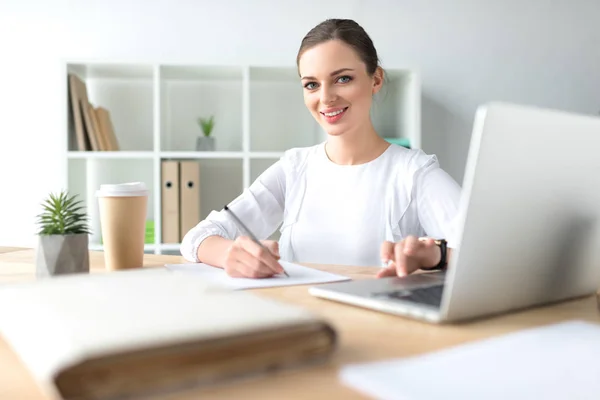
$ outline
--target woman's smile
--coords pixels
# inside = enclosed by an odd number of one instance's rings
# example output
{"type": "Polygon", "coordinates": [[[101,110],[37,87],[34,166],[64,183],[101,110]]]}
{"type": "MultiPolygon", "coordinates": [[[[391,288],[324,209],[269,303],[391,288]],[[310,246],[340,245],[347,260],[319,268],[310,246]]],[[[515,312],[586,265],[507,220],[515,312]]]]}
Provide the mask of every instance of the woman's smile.
{"type": "Polygon", "coordinates": [[[348,107],[345,107],[341,108],[330,108],[323,110],[319,111],[323,119],[328,123],[334,123],[340,120],[345,114],[348,109],[348,107]]]}

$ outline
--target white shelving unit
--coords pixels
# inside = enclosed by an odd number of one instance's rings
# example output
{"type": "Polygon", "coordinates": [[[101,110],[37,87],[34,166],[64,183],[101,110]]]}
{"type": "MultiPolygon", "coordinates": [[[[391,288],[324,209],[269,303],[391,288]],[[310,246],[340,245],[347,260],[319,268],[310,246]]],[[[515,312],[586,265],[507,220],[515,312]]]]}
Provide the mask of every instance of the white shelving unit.
{"type": "MultiPolygon", "coordinates": [[[[289,148],[309,146],[322,142],[327,137],[304,105],[301,85],[295,66],[279,67],[244,65],[211,66],[207,65],[72,61],[65,63],[64,76],[65,97],[67,94],[67,73],[74,73],[86,83],[90,104],[109,110],[120,151],[78,151],[67,121],[69,111],[65,108],[65,135],[68,190],[86,200],[92,231],[90,249],[101,249],[97,199],[93,196],[100,184],[139,181],[145,182],[150,191],[147,220],[154,221],[154,242],[146,244],[146,251],[159,254],[178,251],[179,244],[163,244],[161,238],[161,161],[165,159],[199,159],[201,172],[201,188],[200,215],[203,219],[212,209],[219,209],[238,195],[289,148]],[[212,134],[217,142],[215,151],[195,152],[196,138],[202,134],[196,119],[213,115],[216,123],[212,134]]],[[[372,116],[375,127],[383,137],[408,138],[413,148],[421,147],[420,82],[417,72],[407,69],[388,69],[386,85],[374,100],[372,116]]],[[[72,106],[66,100],[65,107],[72,106]]]]}

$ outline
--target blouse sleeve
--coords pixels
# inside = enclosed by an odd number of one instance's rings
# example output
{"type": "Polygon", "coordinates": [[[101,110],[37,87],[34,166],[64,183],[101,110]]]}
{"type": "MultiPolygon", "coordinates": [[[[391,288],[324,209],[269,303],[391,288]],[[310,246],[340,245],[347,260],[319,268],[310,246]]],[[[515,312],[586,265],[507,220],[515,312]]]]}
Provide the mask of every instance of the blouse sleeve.
{"type": "MultiPolygon", "coordinates": [[[[228,205],[249,230],[261,240],[268,238],[277,228],[282,221],[284,207],[286,183],[284,165],[282,160],[278,160],[255,180],[250,187],[245,190],[228,205]]],[[[205,219],[201,221],[183,237],[180,249],[182,255],[187,261],[198,262],[197,252],[200,245],[207,237],[216,235],[227,239],[234,240],[244,233],[224,210],[217,211],[213,210],[205,219]]]]}
{"type": "Polygon", "coordinates": [[[461,189],[458,183],[445,171],[440,166],[436,157],[431,157],[427,163],[417,171],[415,178],[416,200],[419,220],[423,228],[428,236],[436,238],[445,238],[448,242],[448,247],[455,248],[459,245],[457,227],[461,189]]]}

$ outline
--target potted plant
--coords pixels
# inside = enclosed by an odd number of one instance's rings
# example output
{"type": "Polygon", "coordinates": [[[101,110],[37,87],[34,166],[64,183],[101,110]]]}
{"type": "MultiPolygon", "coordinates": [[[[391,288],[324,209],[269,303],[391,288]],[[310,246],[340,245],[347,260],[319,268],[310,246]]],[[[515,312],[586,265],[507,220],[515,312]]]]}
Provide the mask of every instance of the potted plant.
{"type": "Polygon", "coordinates": [[[202,129],[203,135],[197,138],[197,142],[196,147],[197,151],[215,151],[215,141],[211,134],[214,127],[214,116],[211,115],[209,118],[198,118],[198,123],[202,129]]]}
{"type": "Polygon", "coordinates": [[[38,234],[38,244],[36,252],[36,276],[41,277],[77,273],[89,273],[89,252],[88,245],[90,232],[87,215],[76,195],[71,195],[66,191],[62,191],[58,194],[51,193],[42,203],[43,212],[37,216],[40,227],[38,234]]]}

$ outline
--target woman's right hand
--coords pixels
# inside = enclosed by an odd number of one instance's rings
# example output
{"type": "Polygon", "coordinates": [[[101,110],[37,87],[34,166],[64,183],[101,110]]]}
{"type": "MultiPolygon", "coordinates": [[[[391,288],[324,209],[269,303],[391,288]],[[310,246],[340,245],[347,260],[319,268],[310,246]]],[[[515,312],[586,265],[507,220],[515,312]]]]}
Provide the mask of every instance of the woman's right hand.
{"type": "Polygon", "coordinates": [[[278,245],[277,241],[267,240],[260,241],[268,250],[266,250],[260,246],[247,236],[239,236],[231,245],[227,250],[223,264],[223,268],[229,276],[233,277],[256,278],[266,278],[278,274],[284,273],[284,270],[278,261],[280,257],[278,245]]]}

